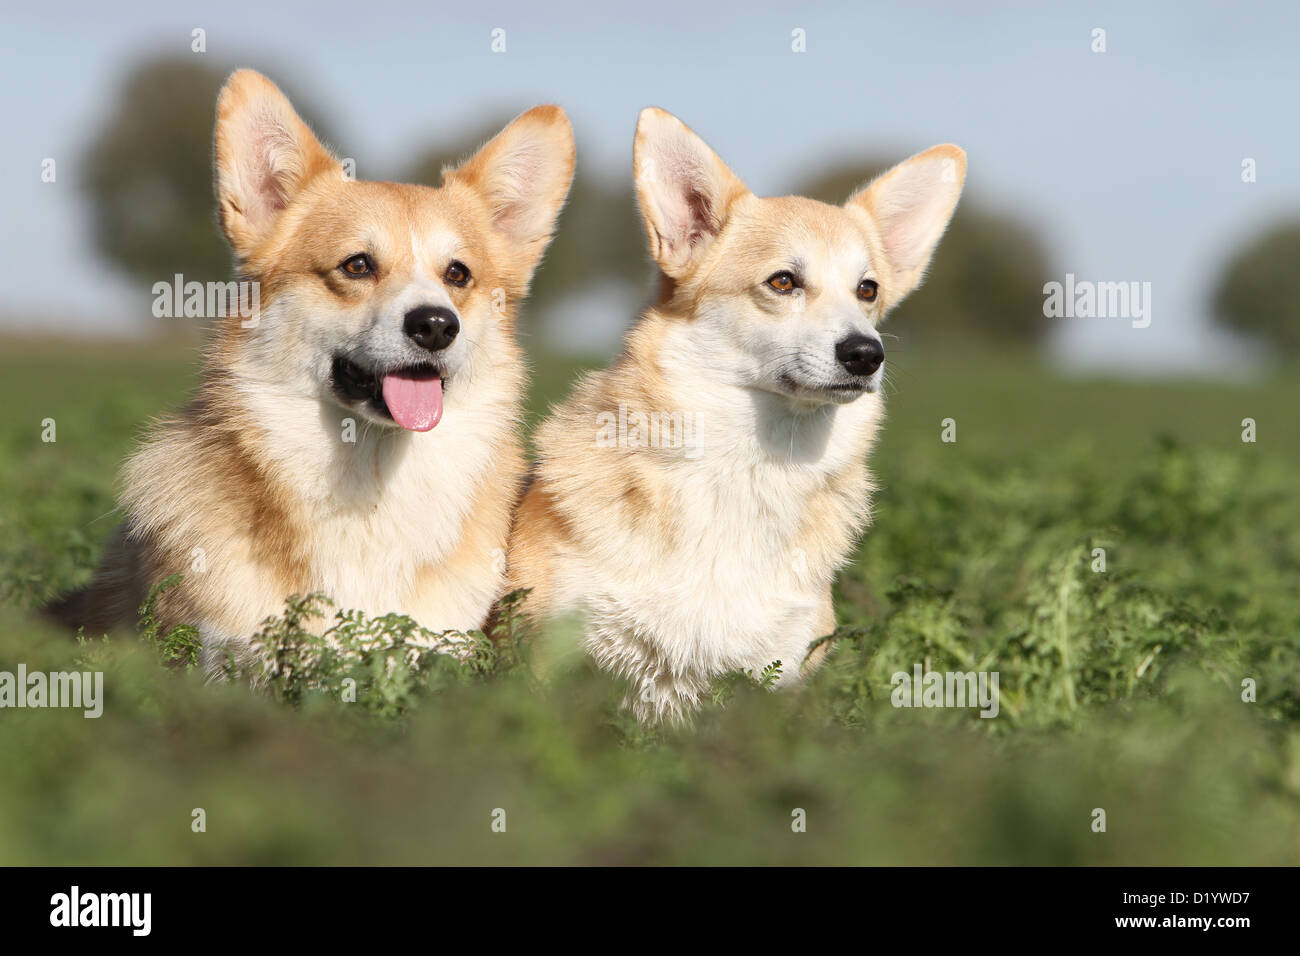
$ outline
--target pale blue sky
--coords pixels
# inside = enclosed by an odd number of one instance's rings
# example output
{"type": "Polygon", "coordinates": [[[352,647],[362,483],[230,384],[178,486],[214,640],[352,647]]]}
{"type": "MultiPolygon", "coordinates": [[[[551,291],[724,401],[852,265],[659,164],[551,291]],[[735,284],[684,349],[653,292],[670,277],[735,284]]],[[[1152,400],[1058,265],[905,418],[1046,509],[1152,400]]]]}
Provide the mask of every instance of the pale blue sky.
{"type": "MultiPolygon", "coordinates": [[[[559,0],[543,3],[177,3],[148,0],[123,6],[87,3],[23,4],[7,9],[0,49],[8,128],[0,162],[6,228],[0,231],[0,260],[9,264],[0,287],[0,329],[48,321],[48,315],[85,332],[149,327],[128,287],[94,256],[75,164],[131,62],[166,52],[187,53],[193,27],[206,28],[209,57],[287,74],[311,95],[364,178],[367,166],[387,172],[430,143],[455,141],[488,118],[548,100],[562,104],[573,118],[583,167],[613,181],[630,175],[631,132],[640,108],[653,103],[675,112],[704,136],[757,193],[782,193],[819,167],[847,157],[904,156],[937,142],[956,141],[970,154],[969,197],[1029,219],[1050,240],[1057,280],[1068,271],[1083,279],[1151,281],[1154,319],[1146,330],[1122,320],[1058,320],[1057,354],[1080,364],[1195,367],[1219,361],[1226,344],[1209,329],[1207,298],[1225,254],[1278,217],[1300,215],[1300,56],[1300,7],[1287,3],[877,3],[653,2],[609,8],[559,0]],[[40,183],[40,161],[49,155],[59,160],[59,184],[40,183]],[[1242,157],[1257,159],[1258,182],[1241,183],[1242,157]],[[1090,52],[1094,27],[1107,29],[1107,53],[1090,52]],[[489,50],[494,27],[507,30],[507,53],[489,50]],[[791,53],[790,32],[806,29],[807,53],[791,53]]],[[[636,294],[590,295],[569,318],[607,341],[633,316],[636,294]]]]}

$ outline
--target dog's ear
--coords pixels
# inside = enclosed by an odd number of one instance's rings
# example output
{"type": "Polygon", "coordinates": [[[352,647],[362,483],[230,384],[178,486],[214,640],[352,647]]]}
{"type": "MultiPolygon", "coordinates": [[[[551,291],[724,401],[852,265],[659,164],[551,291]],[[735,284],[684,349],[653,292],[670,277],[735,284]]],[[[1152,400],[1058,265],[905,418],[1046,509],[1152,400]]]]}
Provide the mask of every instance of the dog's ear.
{"type": "Polygon", "coordinates": [[[576,152],[571,125],[565,111],[555,105],[542,105],[523,113],[459,167],[444,173],[444,183],[456,181],[475,189],[486,201],[493,225],[518,247],[531,266],[536,264],[550,241],[556,221],[573,179],[576,152]]]}
{"type": "Polygon", "coordinates": [[[964,151],[955,145],[947,144],[933,147],[906,160],[881,175],[853,195],[846,204],[846,208],[861,210],[871,217],[878,230],[893,278],[888,294],[890,303],[895,303],[919,285],[932,255],[956,208],[965,179],[966,159],[964,151]]]}
{"type": "Polygon", "coordinates": [[[216,187],[221,225],[237,257],[244,259],[269,232],[275,220],[312,178],[324,172],[343,175],[342,168],[296,113],[289,101],[271,81],[253,70],[241,69],[231,75],[218,95],[215,134],[216,187]]]}
{"type": "Polygon", "coordinates": [[[651,254],[664,272],[674,279],[688,274],[727,221],[733,202],[748,193],[748,189],[697,134],[674,116],[655,107],[641,111],[636,132],[634,150],[635,178],[638,200],[649,239],[651,254]]]}

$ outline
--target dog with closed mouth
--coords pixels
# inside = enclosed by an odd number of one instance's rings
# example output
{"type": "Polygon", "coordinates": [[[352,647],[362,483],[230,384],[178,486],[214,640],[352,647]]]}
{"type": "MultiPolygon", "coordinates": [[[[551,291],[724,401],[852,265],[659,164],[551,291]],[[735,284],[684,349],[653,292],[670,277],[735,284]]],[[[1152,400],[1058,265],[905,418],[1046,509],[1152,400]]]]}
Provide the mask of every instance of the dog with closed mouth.
{"type": "Polygon", "coordinates": [[[836,627],[830,585],[868,521],[872,482],[865,461],[882,420],[883,346],[876,327],[891,308],[917,287],[957,204],[965,178],[965,152],[952,145],[937,146],[900,163],[836,206],[798,197],[757,198],[695,133],[664,110],[643,111],[635,135],[635,189],[661,284],[656,299],[630,331],[619,359],[608,369],[585,378],[538,430],[536,466],[512,531],[508,563],[511,587],[530,589],[523,608],[537,622],[574,612],[584,618],[584,645],[602,667],[630,680],[628,703],[643,720],[677,719],[689,714],[714,678],[732,671],[757,672],[779,660],[779,685],[795,685],[819,662],[826,644],[810,655],[810,644],[836,627]]]}
{"type": "Polygon", "coordinates": [[[90,585],[47,608],[60,621],[98,632],[131,621],[151,584],[177,571],[184,576],[158,602],[159,623],[197,625],[209,668],[224,647],[240,656],[264,619],[283,610],[286,595],[324,592],[339,606],[376,614],[402,612],[430,631],[478,629],[503,591],[508,530],[526,470],[519,426],[527,371],[514,332],[516,316],[570,186],[576,157],[571,127],[562,109],[543,105],[521,115],[464,164],[444,172],[440,187],[351,180],[269,79],[243,69],[230,76],[217,101],[215,175],[220,221],[244,280],[259,283],[260,311],[252,320],[230,315],[216,328],[196,394],[182,413],[157,425],[126,467],[122,502],[126,515],[90,585]]]}

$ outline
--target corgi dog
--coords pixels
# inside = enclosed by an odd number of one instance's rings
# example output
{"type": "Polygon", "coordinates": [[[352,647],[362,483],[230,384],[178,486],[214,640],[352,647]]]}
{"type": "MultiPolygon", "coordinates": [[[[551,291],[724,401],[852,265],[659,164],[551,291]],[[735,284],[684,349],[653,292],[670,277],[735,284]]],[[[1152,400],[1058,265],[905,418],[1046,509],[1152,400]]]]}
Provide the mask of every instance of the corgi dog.
{"type": "Polygon", "coordinates": [[[650,108],[641,114],[635,137],[635,191],[660,279],[657,297],[627,335],[622,353],[610,368],[586,377],[538,429],[536,465],[513,527],[508,560],[510,587],[530,589],[522,607],[535,622],[571,613],[582,617],[585,647],[600,666],[630,681],[627,703],[643,721],[686,718],[714,679],[733,670],[757,673],[779,660],[778,686],[796,685],[817,665],[828,643],[809,656],[812,641],[835,630],[831,582],[869,520],[870,477],[865,461],[881,423],[884,351],[877,327],[889,310],[917,287],[958,202],[965,178],[965,152],[953,145],[936,146],[897,165],[836,206],[798,197],[757,198],[694,132],[668,112],[650,108]]]}
{"type": "Polygon", "coordinates": [[[283,611],[286,595],[324,592],[339,606],[372,614],[403,613],[431,631],[479,629],[503,591],[507,534],[527,469],[519,425],[527,371],[514,331],[516,316],[571,184],[576,153],[569,120],[558,106],[540,106],[522,114],[459,168],[445,170],[440,188],[352,180],[275,85],[258,73],[242,69],[230,77],[218,96],[215,135],[215,177],[221,227],[233,250],[240,279],[258,283],[260,310],[251,320],[230,315],[215,331],[196,393],[183,413],[157,424],[125,469],[122,503],[126,516],[90,585],[47,609],[60,621],[98,631],[131,621],[151,584],[177,571],[183,579],[161,595],[156,612],[163,628],[182,622],[198,627],[210,671],[228,648],[239,659],[264,620],[283,611]]]}

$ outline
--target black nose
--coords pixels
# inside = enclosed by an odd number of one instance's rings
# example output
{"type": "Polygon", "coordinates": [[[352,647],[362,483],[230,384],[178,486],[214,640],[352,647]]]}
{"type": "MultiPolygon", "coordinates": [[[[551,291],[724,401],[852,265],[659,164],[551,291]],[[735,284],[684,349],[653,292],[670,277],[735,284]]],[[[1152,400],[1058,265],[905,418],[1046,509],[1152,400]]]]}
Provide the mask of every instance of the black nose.
{"type": "Polygon", "coordinates": [[[884,351],[880,340],[856,332],[836,344],[836,358],[849,373],[863,376],[873,374],[884,361],[884,351]]]}
{"type": "Polygon", "coordinates": [[[404,318],[404,333],[421,347],[432,352],[440,351],[450,346],[459,332],[460,324],[457,316],[453,311],[445,307],[423,305],[410,310],[404,318]]]}

